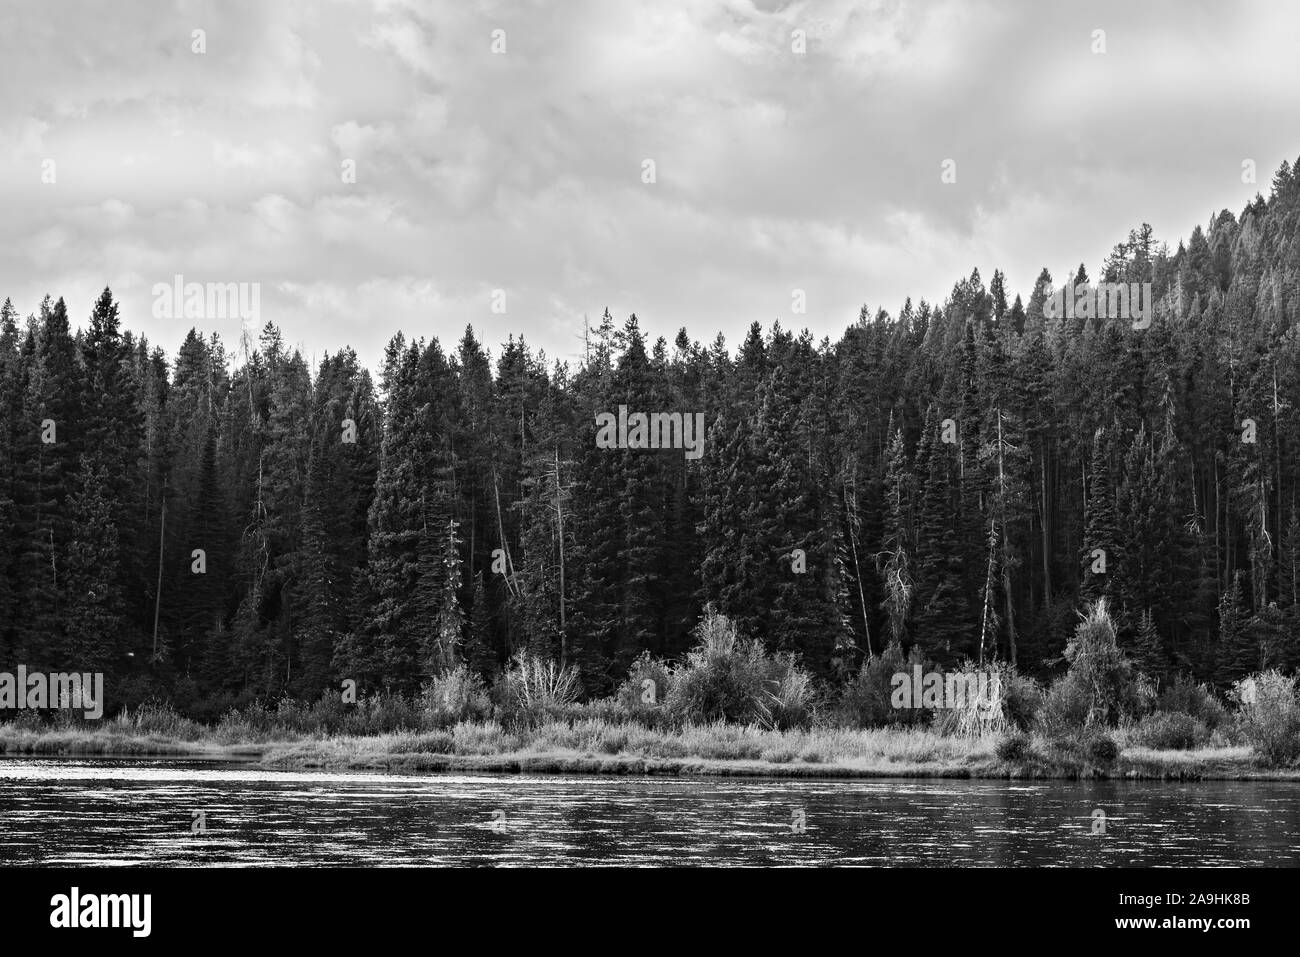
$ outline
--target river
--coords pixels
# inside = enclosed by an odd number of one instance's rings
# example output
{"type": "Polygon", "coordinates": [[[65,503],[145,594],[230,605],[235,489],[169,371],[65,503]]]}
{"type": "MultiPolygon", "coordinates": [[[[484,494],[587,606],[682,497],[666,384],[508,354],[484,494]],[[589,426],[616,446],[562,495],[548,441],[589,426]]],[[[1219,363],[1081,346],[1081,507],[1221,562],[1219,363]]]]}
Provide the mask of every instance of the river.
{"type": "Polygon", "coordinates": [[[150,759],[56,759],[0,757],[0,866],[46,864],[473,866],[582,865],[1136,866],[1293,865],[1300,863],[1300,785],[1287,782],[1103,782],[913,779],[820,781],[741,778],[398,774],[266,770],[253,763],[150,759]]]}

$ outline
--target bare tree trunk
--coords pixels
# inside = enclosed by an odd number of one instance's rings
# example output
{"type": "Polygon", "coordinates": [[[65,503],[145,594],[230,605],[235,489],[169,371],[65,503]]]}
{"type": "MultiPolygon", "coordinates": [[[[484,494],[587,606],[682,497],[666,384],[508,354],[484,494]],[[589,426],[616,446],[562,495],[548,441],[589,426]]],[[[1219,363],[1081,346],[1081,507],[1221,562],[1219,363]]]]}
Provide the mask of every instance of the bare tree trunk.
{"type": "Polygon", "coordinates": [[[988,567],[984,593],[979,650],[979,666],[983,668],[985,661],[985,641],[988,629],[988,623],[991,612],[991,591],[993,578],[995,549],[996,521],[991,518],[990,527],[988,567]]]}
{"type": "Polygon", "coordinates": [[[849,540],[854,566],[854,572],[857,583],[863,620],[868,661],[874,657],[872,649],[869,622],[860,566],[856,544],[855,518],[856,514],[856,492],[850,497],[847,483],[842,482],[847,514],[849,540]]]}
{"type": "Polygon", "coordinates": [[[514,572],[507,541],[505,536],[500,503],[498,476],[494,465],[493,472],[494,493],[497,521],[501,545],[506,561],[506,578],[507,590],[513,595],[517,595],[514,579],[514,572]]]}
{"type": "Polygon", "coordinates": [[[1006,622],[1008,631],[1010,660],[1013,667],[1016,662],[1016,639],[1007,542],[1007,506],[1005,482],[1003,437],[1002,424],[1002,411],[999,407],[997,420],[998,432],[998,469],[1000,504],[1001,534],[1001,548],[1002,558],[1001,567],[1006,613],[1006,622]]]}
{"type": "Polygon", "coordinates": [[[560,465],[557,446],[554,455],[555,506],[557,515],[558,548],[559,560],[559,610],[560,616],[561,658],[560,662],[562,669],[567,663],[567,628],[565,598],[565,578],[564,535],[560,465]]]}

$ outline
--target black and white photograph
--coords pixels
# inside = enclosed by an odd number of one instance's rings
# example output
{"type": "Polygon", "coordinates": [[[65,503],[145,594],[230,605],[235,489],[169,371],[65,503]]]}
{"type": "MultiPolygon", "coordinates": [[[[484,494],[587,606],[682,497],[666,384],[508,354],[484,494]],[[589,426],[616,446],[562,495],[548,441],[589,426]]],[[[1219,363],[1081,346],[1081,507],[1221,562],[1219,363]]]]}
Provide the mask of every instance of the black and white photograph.
{"type": "Polygon", "coordinates": [[[331,944],[331,911],[369,913],[394,943],[424,926],[500,927],[532,945],[554,932],[509,919],[508,899],[583,928],[590,910],[735,917],[722,871],[756,931],[777,918],[755,888],[807,911],[796,923],[927,921],[963,912],[1031,939],[1248,942],[1287,926],[1278,872],[1300,865],[1300,4],[1247,0],[2,0],[0,19],[0,890],[7,925],[67,945],[218,942],[305,905],[316,915],[234,939],[331,944]]]}

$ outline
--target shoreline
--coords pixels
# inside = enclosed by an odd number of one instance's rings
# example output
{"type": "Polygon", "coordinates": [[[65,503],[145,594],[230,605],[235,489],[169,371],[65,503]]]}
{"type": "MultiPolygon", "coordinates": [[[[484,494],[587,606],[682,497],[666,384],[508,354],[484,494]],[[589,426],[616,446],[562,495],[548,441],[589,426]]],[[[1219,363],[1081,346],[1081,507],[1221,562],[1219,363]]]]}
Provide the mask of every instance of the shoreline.
{"type": "Polygon", "coordinates": [[[69,758],[205,760],[243,762],[269,770],[372,771],[400,773],[457,773],[619,776],[782,778],[798,780],[910,779],[1200,781],[1300,781],[1300,769],[1269,769],[1258,766],[1248,747],[1206,748],[1188,751],[1125,748],[1113,764],[1103,766],[1038,751],[1022,761],[1002,761],[986,742],[966,742],[968,753],[926,759],[904,758],[884,754],[858,757],[767,760],[749,757],[722,758],[690,754],[668,757],[636,753],[599,753],[590,749],[504,750],[498,753],[455,753],[422,748],[422,736],[409,734],[230,743],[180,740],[159,735],[81,734],[66,731],[18,732],[0,728],[0,759],[69,758]]]}

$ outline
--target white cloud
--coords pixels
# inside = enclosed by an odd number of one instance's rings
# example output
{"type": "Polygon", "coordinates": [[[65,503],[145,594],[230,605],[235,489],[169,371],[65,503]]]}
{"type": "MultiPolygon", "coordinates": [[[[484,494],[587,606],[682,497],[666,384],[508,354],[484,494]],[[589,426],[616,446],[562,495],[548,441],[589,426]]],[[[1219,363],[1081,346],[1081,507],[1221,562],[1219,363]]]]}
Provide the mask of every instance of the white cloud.
{"type": "Polygon", "coordinates": [[[30,312],[45,292],[66,296],[75,318],[111,280],[128,324],[173,350],[185,331],[148,314],[148,285],[179,272],[210,280],[263,282],[263,313],[316,355],[351,342],[373,366],[393,331],[455,340],[471,321],[487,344],[521,333],[554,356],[575,355],[582,314],[636,312],[651,335],[738,338],[755,318],[837,335],[865,302],[895,310],[905,297],[938,299],[973,268],[1006,270],[1015,291],[1027,292],[1040,269],[1095,268],[1113,244],[1143,219],[1173,243],[1219,204],[1237,211],[1297,147],[1291,107],[1300,72],[1290,47],[1300,13],[1254,1],[1232,9],[1168,0],[1139,5],[1110,0],[1088,8],[911,0],[780,2],[773,0],[579,0],[563,5],[358,0],[117,5],[111,18],[82,0],[55,21],[38,0],[17,0],[0,7],[0,195],[7,220],[0,236],[0,293],[30,312]],[[509,288],[509,313],[492,315],[484,290],[509,288]],[[808,316],[789,317],[791,287],[808,290],[808,316]],[[1240,184],[1240,161],[1257,160],[1260,186],[1240,184]],[[41,159],[58,161],[58,185],[39,184],[41,159]],[[190,53],[190,29],[208,30],[208,54],[190,53]],[[1107,29],[1108,53],[1090,53],[1091,29],[1107,29]],[[957,160],[958,183],[940,183],[940,161],[957,160]],[[793,29],[808,31],[807,55],[790,51],[793,29]],[[507,54],[490,52],[492,30],[506,30],[507,54]],[[643,159],[656,160],[658,183],[641,183],[643,159]],[[341,180],[342,159],[357,160],[356,183],[341,180]]]}

